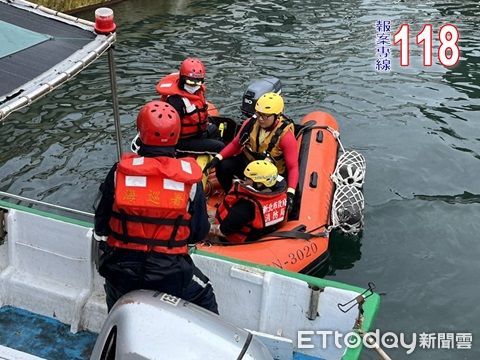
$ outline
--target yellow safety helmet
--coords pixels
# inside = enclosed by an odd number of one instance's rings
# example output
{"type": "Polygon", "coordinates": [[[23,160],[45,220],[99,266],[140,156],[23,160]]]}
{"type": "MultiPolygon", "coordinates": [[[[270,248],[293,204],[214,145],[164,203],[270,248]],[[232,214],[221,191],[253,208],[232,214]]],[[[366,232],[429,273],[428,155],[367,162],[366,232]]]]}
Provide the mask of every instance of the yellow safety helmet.
{"type": "Polygon", "coordinates": [[[274,164],[269,161],[265,160],[256,160],[248,164],[244,171],[244,175],[256,183],[260,183],[268,187],[272,187],[276,183],[278,174],[278,169],[274,164]]]}
{"type": "Polygon", "coordinates": [[[278,94],[274,92],[268,92],[261,96],[257,101],[255,108],[257,112],[269,115],[273,114],[278,115],[282,113],[284,108],[284,101],[282,97],[278,94]]]}

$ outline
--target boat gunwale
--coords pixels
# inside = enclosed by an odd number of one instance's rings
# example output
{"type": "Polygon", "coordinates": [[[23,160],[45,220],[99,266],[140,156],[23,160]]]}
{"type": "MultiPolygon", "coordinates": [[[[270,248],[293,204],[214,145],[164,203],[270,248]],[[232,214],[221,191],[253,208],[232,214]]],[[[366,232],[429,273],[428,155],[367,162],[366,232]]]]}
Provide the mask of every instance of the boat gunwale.
{"type": "Polygon", "coordinates": [[[4,209],[8,211],[9,209],[23,211],[35,215],[41,216],[55,220],[81,226],[87,228],[93,228],[94,224],[91,222],[86,221],[69,217],[63,215],[57,214],[50,212],[29,207],[24,205],[16,204],[4,200],[0,200],[0,209],[4,209]]]}
{"type": "MultiPolygon", "coordinates": [[[[359,293],[363,293],[366,289],[353,285],[326,279],[314,277],[310,275],[294,272],[270,266],[252,263],[205,251],[193,247],[191,253],[212,257],[246,266],[252,267],[266,271],[268,271],[296,279],[306,282],[311,287],[316,286],[321,288],[330,287],[351,291],[359,293]]],[[[373,293],[365,302],[363,305],[363,315],[359,315],[361,316],[360,328],[354,330],[364,333],[368,332],[372,327],[375,318],[379,309],[381,299],[379,294],[373,293]]],[[[341,360],[354,360],[358,359],[364,346],[359,346],[354,348],[347,348],[341,360]]]]}

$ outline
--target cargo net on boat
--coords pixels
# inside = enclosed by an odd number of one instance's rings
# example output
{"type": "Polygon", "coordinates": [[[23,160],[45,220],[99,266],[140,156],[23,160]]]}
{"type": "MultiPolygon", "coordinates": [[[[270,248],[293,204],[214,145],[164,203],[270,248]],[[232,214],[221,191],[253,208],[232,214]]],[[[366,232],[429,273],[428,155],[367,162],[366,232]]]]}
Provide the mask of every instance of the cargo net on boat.
{"type": "Polygon", "coordinates": [[[365,157],[356,151],[345,151],[339,158],[334,172],[331,177],[336,185],[332,206],[331,214],[332,224],[331,228],[338,228],[344,233],[356,235],[362,230],[364,221],[363,213],[364,207],[364,198],[362,190],[365,177],[366,167],[365,157]]]}

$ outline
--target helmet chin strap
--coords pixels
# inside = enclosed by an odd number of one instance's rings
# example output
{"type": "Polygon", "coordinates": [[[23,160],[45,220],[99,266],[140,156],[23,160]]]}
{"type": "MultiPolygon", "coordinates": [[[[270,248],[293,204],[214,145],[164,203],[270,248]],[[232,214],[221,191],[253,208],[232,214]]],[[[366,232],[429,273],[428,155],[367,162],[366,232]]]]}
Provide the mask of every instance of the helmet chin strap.
{"type": "Polygon", "coordinates": [[[131,150],[137,155],[140,148],[140,142],[139,138],[140,134],[138,132],[137,134],[133,139],[131,142],[131,150]]]}

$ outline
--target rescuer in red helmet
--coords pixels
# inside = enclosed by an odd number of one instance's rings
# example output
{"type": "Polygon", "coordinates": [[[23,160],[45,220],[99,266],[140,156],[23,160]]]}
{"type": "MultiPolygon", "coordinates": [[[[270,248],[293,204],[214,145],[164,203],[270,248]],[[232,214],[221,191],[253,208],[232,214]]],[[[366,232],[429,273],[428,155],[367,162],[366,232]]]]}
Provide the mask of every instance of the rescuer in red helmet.
{"type": "Polygon", "coordinates": [[[177,152],[198,153],[208,153],[214,155],[220,152],[225,145],[219,138],[217,129],[215,125],[209,123],[208,118],[208,104],[205,97],[205,79],[206,75],[205,66],[199,58],[188,57],[181,64],[178,73],[173,73],[166,76],[160,80],[156,87],[157,91],[161,96],[161,100],[168,102],[176,109],[180,116],[182,126],[179,140],[177,147],[177,152]]]}
{"type": "Polygon", "coordinates": [[[117,300],[123,295],[133,290],[146,289],[165,292],[192,302],[218,314],[215,296],[207,277],[194,265],[188,253],[188,244],[197,242],[204,239],[210,229],[201,179],[202,171],[194,159],[186,157],[179,159],[175,159],[175,148],[181,132],[178,112],[168,103],[161,101],[151,101],[142,107],[137,118],[138,136],[136,154],[124,154],[120,162],[113,166],[100,188],[101,197],[95,209],[95,220],[94,237],[103,253],[98,258],[99,272],[105,279],[106,300],[109,311],[117,300]]]}

